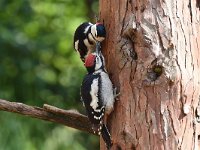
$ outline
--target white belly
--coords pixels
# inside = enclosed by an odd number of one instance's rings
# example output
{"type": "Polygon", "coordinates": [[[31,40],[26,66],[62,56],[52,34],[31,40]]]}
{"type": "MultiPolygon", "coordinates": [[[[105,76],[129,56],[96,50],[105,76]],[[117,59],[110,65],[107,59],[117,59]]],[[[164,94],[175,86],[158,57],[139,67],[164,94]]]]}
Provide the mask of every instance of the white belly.
{"type": "Polygon", "coordinates": [[[111,113],[111,112],[113,109],[114,101],[113,88],[111,80],[109,78],[108,74],[107,74],[104,72],[101,73],[102,86],[101,89],[102,87],[101,91],[102,89],[101,95],[104,106],[105,104],[105,108],[107,112],[107,113],[111,113]]]}

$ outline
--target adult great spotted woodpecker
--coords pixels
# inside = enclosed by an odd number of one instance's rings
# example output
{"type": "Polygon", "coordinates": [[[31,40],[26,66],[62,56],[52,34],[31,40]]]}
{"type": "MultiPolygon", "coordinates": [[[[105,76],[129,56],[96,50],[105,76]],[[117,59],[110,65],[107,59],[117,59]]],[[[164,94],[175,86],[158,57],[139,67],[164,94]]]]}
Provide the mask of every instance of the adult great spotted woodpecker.
{"type": "Polygon", "coordinates": [[[87,69],[88,73],[84,78],[81,88],[81,98],[84,104],[89,119],[93,125],[93,131],[98,134],[101,135],[106,144],[107,148],[109,149],[112,145],[111,137],[106,125],[107,116],[113,111],[114,105],[114,92],[111,80],[110,80],[108,75],[105,69],[105,64],[103,55],[101,54],[100,47],[100,43],[97,43],[96,50],[96,52],[89,54],[86,58],[85,62],[85,66],[87,69]]]}
{"type": "Polygon", "coordinates": [[[95,50],[95,47],[97,42],[101,42],[105,39],[106,33],[106,31],[104,25],[100,23],[93,24],[89,22],[84,22],[86,23],[83,23],[79,26],[77,28],[74,34],[74,47],[77,52],[79,52],[81,60],[84,62],[87,55],[91,53],[95,50]]]}

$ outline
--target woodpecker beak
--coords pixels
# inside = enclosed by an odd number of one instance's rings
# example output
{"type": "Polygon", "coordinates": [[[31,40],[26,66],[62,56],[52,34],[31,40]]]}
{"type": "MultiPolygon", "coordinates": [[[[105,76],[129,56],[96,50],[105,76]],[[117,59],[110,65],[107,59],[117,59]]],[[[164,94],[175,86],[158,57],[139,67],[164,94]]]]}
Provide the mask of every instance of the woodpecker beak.
{"type": "Polygon", "coordinates": [[[99,55],[101,47],[100,42],[97,42],[96,45],[96,53],[99,55]]]}

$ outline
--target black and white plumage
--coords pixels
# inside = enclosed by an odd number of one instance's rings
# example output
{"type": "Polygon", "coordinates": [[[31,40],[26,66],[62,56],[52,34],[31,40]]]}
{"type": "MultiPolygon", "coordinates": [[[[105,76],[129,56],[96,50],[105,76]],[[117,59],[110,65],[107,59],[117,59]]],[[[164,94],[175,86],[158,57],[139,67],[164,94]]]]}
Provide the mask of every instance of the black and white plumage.
{"type": "Polygon", "coordinates": [[[87,58],[86,57],[85,65],[88,71],[88,73],[85,77],[82,83],[81,90],[81,95],[84,105],[86,109],[87,113],[89,119],[93,125],[93,129],[95,133],[96,131],[99,135],[101,134],[108,148],[112,146],[111,138],[110,134],[106,126],[106,121],[107,117],[113,110],[114,105],[114,101],[113,88],[112,83],[106,71],[104,66],[105,64],[103,56],[100,51],[99,52],[89,54],[87,58]]]}
{"type": "Polygon", "coordinates": [[[86,23],[83,23],[79,26],[77,28],[74,34],[74,47],[77,52],[79,52],[81,60],[84,62],[87,55],[92,52],[95,51],[95,47],[97,42],[101,42],[105,39],[106,33],[106,31],[104,25],[100,23],[93,24],[89,22],[84,22],[86,23]]]}

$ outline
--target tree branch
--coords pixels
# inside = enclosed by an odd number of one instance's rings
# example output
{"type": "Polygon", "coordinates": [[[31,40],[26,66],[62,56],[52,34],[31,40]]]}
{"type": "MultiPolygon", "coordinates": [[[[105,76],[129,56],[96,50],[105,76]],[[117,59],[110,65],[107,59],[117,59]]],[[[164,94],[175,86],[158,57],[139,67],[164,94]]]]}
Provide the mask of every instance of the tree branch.
{"type": "Polygon", "coordinates": [[[88,119],[86,115],[81,114],[75,110],[65,110],[52,106],[45,104],[44,104],[43,108],[32,106],[27,105],[22,103],[12,102],[0,99],[0,110],[5,111],[17,113],[22,115],[29,116],[33,118],[35,118],[48,121],[57,123],[61,124],[80,130],[88,132],[92,134],[94,134],[91,127],[93,127],[92,126],[88,119]]]}

